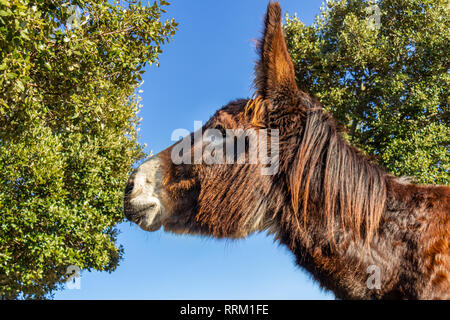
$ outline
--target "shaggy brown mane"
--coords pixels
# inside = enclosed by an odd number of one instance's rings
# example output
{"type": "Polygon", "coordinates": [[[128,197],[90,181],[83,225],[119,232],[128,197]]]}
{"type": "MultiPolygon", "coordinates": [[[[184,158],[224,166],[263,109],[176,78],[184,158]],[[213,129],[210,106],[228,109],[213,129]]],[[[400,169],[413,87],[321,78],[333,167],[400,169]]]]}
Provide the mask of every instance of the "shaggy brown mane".
{"type": "MultiPolygon", "coordinates": [[[[329,232],[329,240],[333,242],[336,223],[349,231],[358,239],[363,238],[368,244],[378,228],[381,217],[384,211],[387,196],[386,181],[387,173],[373,163],[357,149],[347,143],[340,133],[332,116],[324,112],[319,104],[303,93],[305,98],[301,100],[308,104],[303,106],[298,110],[307,110],[304,114],[302,123],[297,127],[301,142],[296,154],[289,180],[291,195],[291,203],[293,210],[293,217],[299,230],[306,230],[308,215],[317,214],[329,232]],[[309,208],[312,202],[313,211],[309,208]],[[303,222],[299,222],[299,214],[303,222]]],[[[248,101],[245,107],[245,114],[250,116],[250,122],[257,127],[264,127],[266,123],[264,116],[267,102],[259,96],[248,101]]]]}
{"type": "Polygon", "coordinates": [[[294,217],[301,210],[305,226],[308,214],[317,214],[322,218],[315,221],[321,221],[326,225],[331,240],[333,236],[337,218],[341,227],[347,229],[358,240],[362,235],[368,244],[378,228],[381,216],[384,211],[387,196],[385,179],[386,173],[376,165],[372,163],[355,148],[347,144],[338,131],[331,117],[318,109],[311,111],[307,111],[300,146],[298,150],[290,180],[292,196],[292,206],[294,210],[294,217]],[[311,202],[314,206],[314,210],[308,210],[311,202]]]}
{"type": "Polygon", "coordinates": [[[257,48],[260,58],[255,68],[255,78],[256,98],[249,101],[246,106],[246,114],[251,113],[251,123],[257,127],[267,126],[270,119],[266,118],[267,110],[271,104],[269,97],[273,97],[272,104],[276,104],[280,96],[284,99],[291,97],[288,103],[291,107],[272,111],[272,120],[290,114],[293,108],[299,115],[298,127],[291,128],[291,134],[301,135],[299,150],[289,150],[296,153],[294,162],[290,164],[293,168],[289,178],[292,206],[297,227],[303,230],[306,226],[308,215],[314,214],[320,215],[329,232],[330,241],[333,237],[336,220],[339,220],[340,228],[347,228],[357,239],[363,236],[368,243],[376,231],[386,202],[386,193],[385,172],[372,163],[355,148],[347,144],[338,131],[335,122],[329,114],[323,112],[319,103],[303,92],[292,92],[292,88],[296,88],[293,66],[287,50],[281,23],[281,8],[278,3],[274,3],[267,8],[263,38],[258,43],[257,48]],[[309,203],[314,203],[314,210],[308,213],[309,203]],[[298,213],[302,214],[303,228],[298,220],[298,213]]]}

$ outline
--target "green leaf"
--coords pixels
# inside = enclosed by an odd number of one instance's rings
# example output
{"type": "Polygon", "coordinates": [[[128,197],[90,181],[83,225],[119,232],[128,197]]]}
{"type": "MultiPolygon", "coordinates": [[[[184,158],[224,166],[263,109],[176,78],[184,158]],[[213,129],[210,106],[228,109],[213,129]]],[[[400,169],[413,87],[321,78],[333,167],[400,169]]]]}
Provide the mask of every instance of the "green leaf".
{"type": "Polygon", "coordinates": [[[19,79],[18,81],[17,79],[16,84],[20,91],[24,91],[25,89],[23,84],[19,79]]]}
{"type": "Polygon", "coordinates": [[[9,79],[15,79],[17,76],[17,74],[12,72],[10,72],[6,74],[9,79]]]}

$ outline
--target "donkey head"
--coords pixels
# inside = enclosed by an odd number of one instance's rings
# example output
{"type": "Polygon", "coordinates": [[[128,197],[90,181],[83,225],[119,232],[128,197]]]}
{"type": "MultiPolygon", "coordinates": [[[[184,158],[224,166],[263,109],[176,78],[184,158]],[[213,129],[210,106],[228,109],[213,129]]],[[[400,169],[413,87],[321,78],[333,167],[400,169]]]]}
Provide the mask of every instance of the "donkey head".
{"type": "Polygon", "coordinates": [[[305,110],[305,104],[311,104],[310,99],[297,89],[293,67],[286,45],[281,22],[281,9],[278,3],[270,3],[266,14],[264,36],[258,45],[260,59],[255,68],[256,98],[251,100],[236,100],[218,111],[202,128],[142,164],[130,177],[125,192],[124,204],[125,216],[145,230],[152,231],[164,226],[165,230],[177,233],[191,233],[234,238],[243,237],[255,231],[275,227],[274,218],[277,213],[285,204],[286,200],[283,180],[290,160],[282,157],[287,151],[288,145],[297,133],[295,125],[305,110]],[[270,156],[269,161],[261,161],[261,150],[266,150],[270,156]],[[282,141],[276,141],[280,132],[282,136],[282,141]],[[211,142],[208,147],[204,140],[211,142]],[[234,148],[228,145],[235,142],[234,148]]]}

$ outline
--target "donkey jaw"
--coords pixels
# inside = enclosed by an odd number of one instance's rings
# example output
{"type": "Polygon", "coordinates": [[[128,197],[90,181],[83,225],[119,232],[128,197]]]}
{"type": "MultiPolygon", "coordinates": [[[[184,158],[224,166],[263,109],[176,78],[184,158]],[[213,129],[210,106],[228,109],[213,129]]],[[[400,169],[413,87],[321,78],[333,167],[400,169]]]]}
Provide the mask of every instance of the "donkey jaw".
{"type": "Polygon", "coordinates": [[[150,232],[159,230],[161,228],[162,224],[162,208],[155,203],[154,205],[150,205],[149,208],[143,210],[139,213],[140,215],[136,222],[134,221],[140,228],[146,231],[150,231],[150,232]]]}
{"type": "Polygon", "coordinates": [[[146,231],[155,231],[161,228],[165,215],[164,207],[159,200],[162,192],[162,172],[160,164],[160,157],[156,155],[145,162],[133,173],[128,181],[125,192],[124,205],[124,213],[126,218],[132,222],[136,223],[141,228],[146,231]]]}

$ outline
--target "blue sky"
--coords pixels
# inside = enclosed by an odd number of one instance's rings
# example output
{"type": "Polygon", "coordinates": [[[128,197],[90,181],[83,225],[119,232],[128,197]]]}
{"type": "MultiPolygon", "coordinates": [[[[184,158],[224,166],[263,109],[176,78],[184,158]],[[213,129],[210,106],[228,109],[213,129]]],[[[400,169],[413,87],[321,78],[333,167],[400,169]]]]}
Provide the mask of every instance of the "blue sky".
{"type": "MultiPolygon", "coordinates": [[[[332,295],[321,290],[311,277],[295,265],[293,255],[285,248],[274,242],[272,236],[257,234],[243,240],[217,240],[186,235],[180,236],[159,231],[154,233],[144,232],[135,225],[126,222],[119,225],[120,234],[117,240],[125,249],[124,258],[113,274],[83,271],[81,275],[81,290],[62,290],[55,294],[55,299],[333,299],[332,295]]],[[[148,67],[144,78],[142,108],[141,142],[148,145],[147,151],[159,152],[171,144],[171,133],[178,128],[184,128],[192,131],[194,120],[206,122],[215,111],[233,99],[250,97],[252,93],[253,65],[257,57],[253,40],[260,38],[267,0],[237,0],[229,1],[195,0],[172,0],[166,17],[174,17],[179,24],[179,30],[171,43],[163,47],[159,69],[155,66],[148,67]]],[[[322,0],[280,0],[283,10],[292,14],[296,12],[301,20],[311,25],[321,6],[322,0]]]]}

